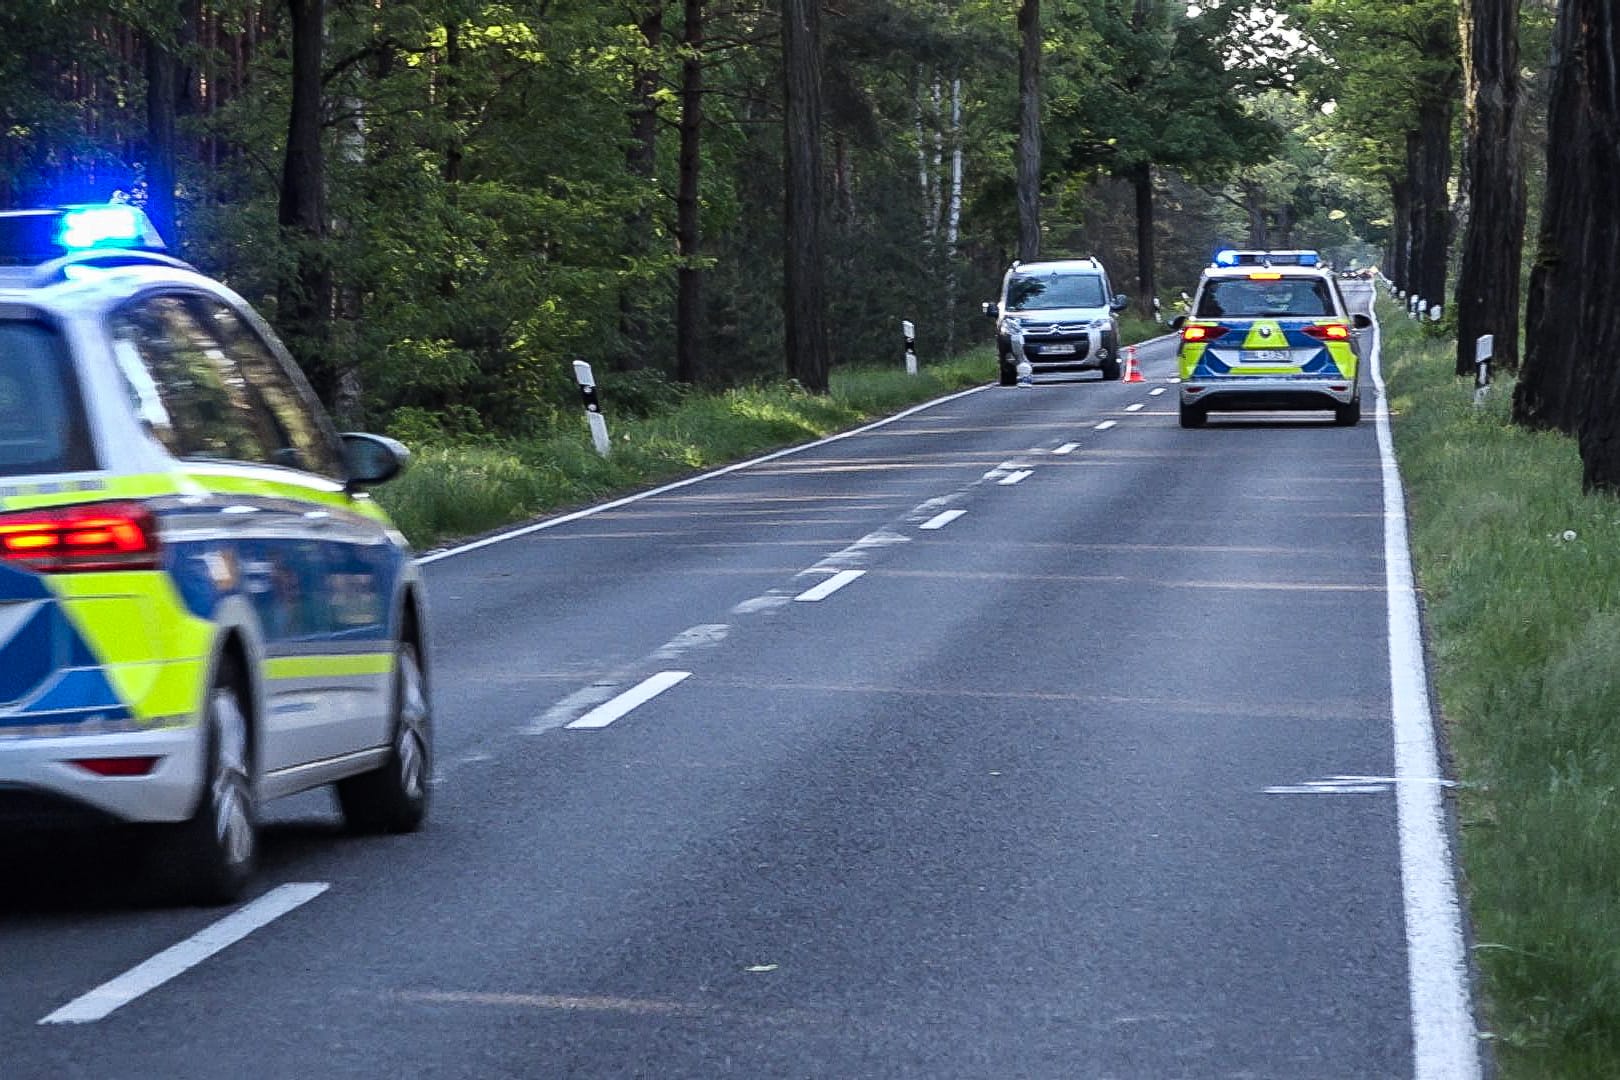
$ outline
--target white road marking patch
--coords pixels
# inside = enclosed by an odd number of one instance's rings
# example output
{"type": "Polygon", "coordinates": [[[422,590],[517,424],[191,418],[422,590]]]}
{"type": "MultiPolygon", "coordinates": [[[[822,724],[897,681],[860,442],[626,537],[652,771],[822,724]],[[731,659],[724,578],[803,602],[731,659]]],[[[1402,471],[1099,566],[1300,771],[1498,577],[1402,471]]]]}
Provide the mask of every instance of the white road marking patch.
{"type": "Polygon", "coordinates": [[[960,517],[965,515],[966,511],[961,509],[954,509],[942,512],[919,526],[920,530],[938,530],[943,528],[960,517]]]}
{"type": "Polygon", "coordinates": [[[866,562],[870,552],[887,547],[910,542],[910,536],[885,528],[868,534],[847,547],[819,561],[805,571],[801,571],[799,577],[809,573],[830,571],[857,567],[866,562]]]}
{"type": "Polygon", "coordinates": [[[727,624],[705,624],[686,629],[650,655],[652,661],[667,662],[697,648],[711,648],[720,644],[728,634],[731,627],[727,624]]]}
{"type": "Polygon", "coordinates": [[[1156,387],[1149,392],[1151,396],[1159,396],[1166,392],[1166,388],[1162,387],[1156,387]]]}
{"type": "MultiPolygon", "coordinates": [[[[1396,801],[1408,959],[1409,1002],[1413,1019],[1414,1080],[1475,1080],[1482,1075],[1453,859],[1441,785],[1421,782],[1396,783],[1396,801]]],[[[1382,466],[1388,626],[1395,775],[1402,781],[1436,777],[1440,771],[1407,531],[1404,494],[1393,447],[1381,361],[1381,328],[1374,322],[1370,369],[1377,397],[1377,438],[1382,466]]]]}
{"type": "Polygon", "coordinates": [[[42,1025],[87,1023],[101,1020],[116,1010],[170,981],[258,929],[308,902],[328,889],[329,883],[285,883],[209,926],[56,1010],[37,1022],[42,1025]]]}
{"type": "Polygon", "coordinates": [[[790,594],[773,592],[741,601],[731,609],[731,614],[746,615],[772,610],[790,603],[792,599],[790,594]]]}
{"type": "Polygon", "coordinates": [[[998,482],[999,485],[1006,486],[1017,484],[1028,478],[1032,474],[1033,470],[1027,469],[1022,469],[1011,473],[1001,478],[998,482]]]}
{"type": "Polygon", "coordinates": [[[651,676],[631,689],[598,706],[579,718],[567,724],[567,728],[576,730],[605,728],[633,710],[690,677],[692,673],[685,671],[664,671],[651,676]]]}
{"type": "Polygon", "coordinates": [[[1115,427],[1118,421],[1112,420],[1105,420],[1095,426],[1095,430],[1100,431],[1105,431],[1115,427]]]}
{"type": "Polygon", "coordinates": [[[1386,782],[1357,782],[1351,778],[1332,778],[1293,785],[1275,785],[1263,789],[1265,794],[1292,794],[1331,795],[1387,793],[1393,790],[1393,784],[1386,782]]]}
{"type": "Polygon", "coordinates": [[[1133,413],[1137,412],[1145,408],[1145,403],[1134,403],[1127,406],[1125,411],[1133,413]]]}
{"type": "Polygon", "coordinates": [[[816,602],[826,598],[865,574],[865,570],[846,569],[838,572],[828,579],[798,595],[794,599],[800,602],[816,602]]]}
{"type": "Polygon", "coordinates": [[[1051,452],[1055,455],[1066,455],[1070,454],[1079,447],[1079,443],[1070,442],[1062,445],[1051,452]]]}

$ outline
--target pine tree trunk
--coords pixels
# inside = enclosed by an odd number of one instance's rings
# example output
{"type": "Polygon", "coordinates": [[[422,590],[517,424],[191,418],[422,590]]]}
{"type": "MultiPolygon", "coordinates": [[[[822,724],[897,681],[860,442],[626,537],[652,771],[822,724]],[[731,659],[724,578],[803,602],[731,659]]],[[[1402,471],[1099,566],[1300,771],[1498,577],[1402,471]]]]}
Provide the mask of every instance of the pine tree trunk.
{"type": "MultiPolygon", "coordinates": [[[[640,14],[637,24],[639,33],[649,55],[637,64],[632,73],[632,103],[629,112],[631,140],[626,150],[626,169],[642,186],[641,198],[651,201],[655,176],[658,122],[659,60],[662,47],[665,0],[651,0],[640,14]]],[[[621,286],[619,297],[619,330],[626,346],[621,361],[622,368],[634,370],[645,365],[648,333],[643,312],[636,299],[643,291],[633,286],[621,286]]],[[[648,203],[642,203],[631,213],[626,234],[626,253],[632,261],[645,258],[650,252],[651,215],[648,203]]]]}
{"type": "Polygon", "coordinates": [[[821,113],[819,0],[782,0],[783,63],[785,116],[784,131],[785,244],[784,261],[786,370],[806,389],[815,393],[827,392],[831,354],[827,335],[821,231],[821,176],[820,123],[821,113]]]}
{"type": "Polygon", "coordinates": [[[1411,186],[1409,180],[1403,176],[1398,178],[1392,177],[1390,183],[1393,227],[1389,250],[1386,259],[1386,273],[1400,290],[1409,288],[1411,280],[1407,273],[1409,264],[1411,208],[1411,186]]]}
{"type": "Polygon", "coordinates": [[[1459,272],[1456,303],[1458,344],[1455,372],[1459,377],[1475,374],[1475,343],[1482,334],[1494,336],[1494,367],[1511,373],[1518,369],[1520,281],[1526,194],[1522,157],[1518,33],[1520,0],[1469,0],[1462,26],[1469,71],[1468,198],[1470,213],[1459,272]]]}
{"type": "Polygon", "coordinates": [[[1139,290],[1138,307],[1149,319],[1153,318],[1153,299],[1156,293],[1154,228],[1154,208],[1151,163],[1143,163],[1133,168],[1131,180],[1135,192],[1139,290]]]}
{"type": "Polygon", "coordinates": [[[1587,488],[1620,491],[1620,375],[1614,363],[1620,349],[1620,307],[1613,302],[1613,269],[1620,264],[1620,201],[1614,196],[1614,177],[1620,174],[1620,77],[1615,58],[1620,52],[1620,16],[1608,0],[1561,0],[1555,34],[1549,115],[1547,184],[1537,260],[1531,276],[1526,325],[1526,355],[1514,402],[1514,420],[1526,426],[1577,432],[1587,488]]]}
{"type": "Polygon", "coordinates": [[[694,383],[701,375],[702,272],[697,262],[700,252],[700,175],[703,110],[703,80],[704,0],[684,0],[683,50],[677,205],[676,242],[680,262],[677,271],[676,352],[676,380],[694,383]]]}
{"type": "Polygon", "coordinates": [[[170,245],[177,246],[175,202],[175,123],[177,107],[177,64],[167,44],[159,40],[156,34],[149,34],[146,44],[147,106],[146,211],[160,234],[170,245]]]}
{"type": "Polygon", "coordinates": [[[1020,67],[1019,92],[1020,116],[1017,149],[1017,201],[1019,217],[1019,258],[1025,262],[1039,258],[1040,241],[1041,127],[1040,57],[1042,38],[1039,0],[1021,0],[1017,20],[1020,36],[1020,67]]]}
{"type": "Polygon", "coordinates": [[[277,219],[284,237],[294,249],[295,272],[278,287],[278,312],[284,325],[297,329],[289,337],[315,390],[330,407],[335,403],[340,381],[338,370],[326,350],[333,289],[332,270],[323,245],[326,234],[325,180],[321,120],[325,0],[287,0],[291,20],[292,100],[277,219]]]}

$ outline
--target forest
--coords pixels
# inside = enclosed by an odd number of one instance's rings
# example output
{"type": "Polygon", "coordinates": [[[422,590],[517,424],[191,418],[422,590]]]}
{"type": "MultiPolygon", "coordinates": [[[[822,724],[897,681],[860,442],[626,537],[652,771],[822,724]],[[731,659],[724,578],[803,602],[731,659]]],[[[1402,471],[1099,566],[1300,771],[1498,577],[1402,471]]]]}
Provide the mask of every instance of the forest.
{"type": "MultiPolygon", "coordinates": [[[[345,421],[466,435],[523,435],[574,402],[569,362],[581,358],[612,374],[621,399],[793,378],[811,392],[825,388],[828,368],[897,356],[900,319],[916,321],[924,356],[950,356],[989,337],[979,309],[1013,257],[1097,255],[1144,315],[1171,308],[1218,245],[1319,246],[1341,265],[1378,263],[1428,296],[1441,296],[1451,244],[1464,80],[1456,0],[1323,0],[1265,5],[1174,0],[843,0],[827,4],[730,0],[547,0],[531,4],[444,0],[45,0],[0,6],[0,208],[128,199],[145,206],[177,254],[240,291],[275,323],[321,394],[345,421]]],[[[1546,22],[1527,15],[1527,52],[1545,48],[1546,22]]]]}

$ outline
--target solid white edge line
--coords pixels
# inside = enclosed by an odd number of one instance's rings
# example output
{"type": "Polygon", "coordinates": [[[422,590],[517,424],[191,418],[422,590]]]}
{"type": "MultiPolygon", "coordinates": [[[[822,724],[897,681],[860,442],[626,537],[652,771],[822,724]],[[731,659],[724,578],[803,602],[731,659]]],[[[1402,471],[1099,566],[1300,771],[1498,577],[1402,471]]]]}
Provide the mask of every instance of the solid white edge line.
{"type": "Polygon", "coordinates": [[[1033,470],[1025,469],[1021,469],[1009,474],[1001,478],[997,483],[1002,486],[1008,486],[1017,484],[1026,479],[1032,474],[1033,470]]]}
{"type": "Polygon", "coordinates": [[[838,572],[810,589],[796,596],[794,601],[805,602],[817,602],[831,595],[865,574],[865,570],[847,569],[838,572]]]}
{"type": "Polygon", "coordinates": [[[869,432],[926,410],[989,389],[988,385],[971,388],[917,405],[869,424],[814,441],[725,466],[648,490],[545,520],[532,523],[461,545],[425,554],[417,558],[417,565],[425,565],[542,531],[787,456],[800,453],[869,432]]]}
{"type": "Polygon", "coordinates": [[[112,1012],[170,981],[258,929],[308,902],[328,889],[330,883],[289,883],[275,888],[188,938],[155,955],[133,968],[64,1005],[38,1021],[38,1025],[87,1023],[103,1019],[112,1012]]]}
{"type": "Polygon", "coordinates": [[[685,671],[664,671],[649,677],[634,687],[601,704],[565,726],[569,729],[598,729],[607,727],[636,708],[690,677],[692,673],[685,671]]]}
{"type": "Polygon", "coordinates": [[[1389,649],[1395,774],[1396,796],[1416,1080],[1475,1080],[1482,1075],[1478,1042],[1471,1005],[1470,979],[1442,784],[1420,782],[1440,775],[1420,622],[1410,556],[1404,494],[1394,450],[1381,363],[1381,328],[1375,323],[1370,369],[1378,399],[1377,436],[1382,466],[1389,649]]]}
{"type": "Polygon", "coordinates": [[[965,515],[966,511],[962,509],[945,510],[917,527],[921,530],[938,530],[943,528],[960,517],[965,515]]]}

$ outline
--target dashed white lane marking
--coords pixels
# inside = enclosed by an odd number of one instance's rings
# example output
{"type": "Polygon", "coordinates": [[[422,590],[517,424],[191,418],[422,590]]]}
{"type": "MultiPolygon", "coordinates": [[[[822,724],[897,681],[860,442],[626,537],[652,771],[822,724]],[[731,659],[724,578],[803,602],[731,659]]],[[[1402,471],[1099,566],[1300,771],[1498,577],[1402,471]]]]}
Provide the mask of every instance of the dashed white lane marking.
{"type": "Polygon", "coordinates": [[[816,602],[826,598],[865,574],[865,570],[848,569],[840,571],[817,585],[796,596],[795,600],[801,602],[816,602]]]}
{"type": "Polygon", "coordinates": [[[1125,411],[1133,413],[1137,412],[1145,408],[1145,403],[1135,403],[1127,406],[1125,411]]]}
{"type": "Polygon", "coordinates": [[[565,726],[570,729],[599,729],[607,727],[633,710],[688,678],[693,673],[684,671],[664,671],[651,676],[636,686],[600,705],[565,726]]]}
{"type": "Polygon", "coordinates": [[[42,1025],[87,1023],[101,1020],[116,1010],[170,981],[258,929],[308,902],[328,889],[329,883],[286,883],[240,908],[231,914],[56,1010],[37,1022],[42,1025]]]}
{"type": "Polygon", "coordinates": [[[1095,426],[1095,430],[1100,431],[1105,431],[1115,427],[1118,421],[1112,420],[1105,420],[1095,426]]]}
{"type": "Polygon", "coordinates": [[[923,403],[872,423],[816,441],[788,448],[712,470],[649,490],[552,518],[530,524],[454,547],[426,554],[417,559],[418,564],[425,565],[562,525],[784,457],[801,453],[860,435],[902,420],[923,411],[987,390],[988,386],[978,386],[923,403]]]}
{"type": "MultiPolygon", "coordinates": [[[[1477,1080],[1481,1071],[1461,913],[1442,789],[1438,784],[1399,781],[1395,789],[1408,962],[1409,1003],[1413,1020],[1414,1080],[1477,1080]]],[[[1394,451],[1381,364],[1381,330],[1375,321],[1370,371],[1377,397],[1376,423],[1382,475],[1388,627],[1395,775],[1403,781],[1435,777],[1441,773],[1411,561],[1403,487],[1394,451]]]]}
{"type": "Polygon", "coordinates": [[[1021,469],[1006,475],[999,480],[998,484],[1002,486],[1009,486],[1019,483],[1025,479],[1032,475],[1033,470],[1027,469],[1021,469]]]}
{"type": "Polygon", "coordinates": [[[967,512],[961,509],[955,509],[942,512],[920,525],[919,530],[940,530],[962,516],[967,512]]]}
{"type": "Polygon", "coordinates": [[[1150,396],[1160,396],[1166,392],[1166,387],[1156,387],[1150,391],[1150,396]]]}
{"type": "Polygon", "coordinates": [[[1079,443],[1070,442],[1062,445],[1051,452],[1055,455],[1066,455],[1070,454],[1079,447],[1079,443]]]}

